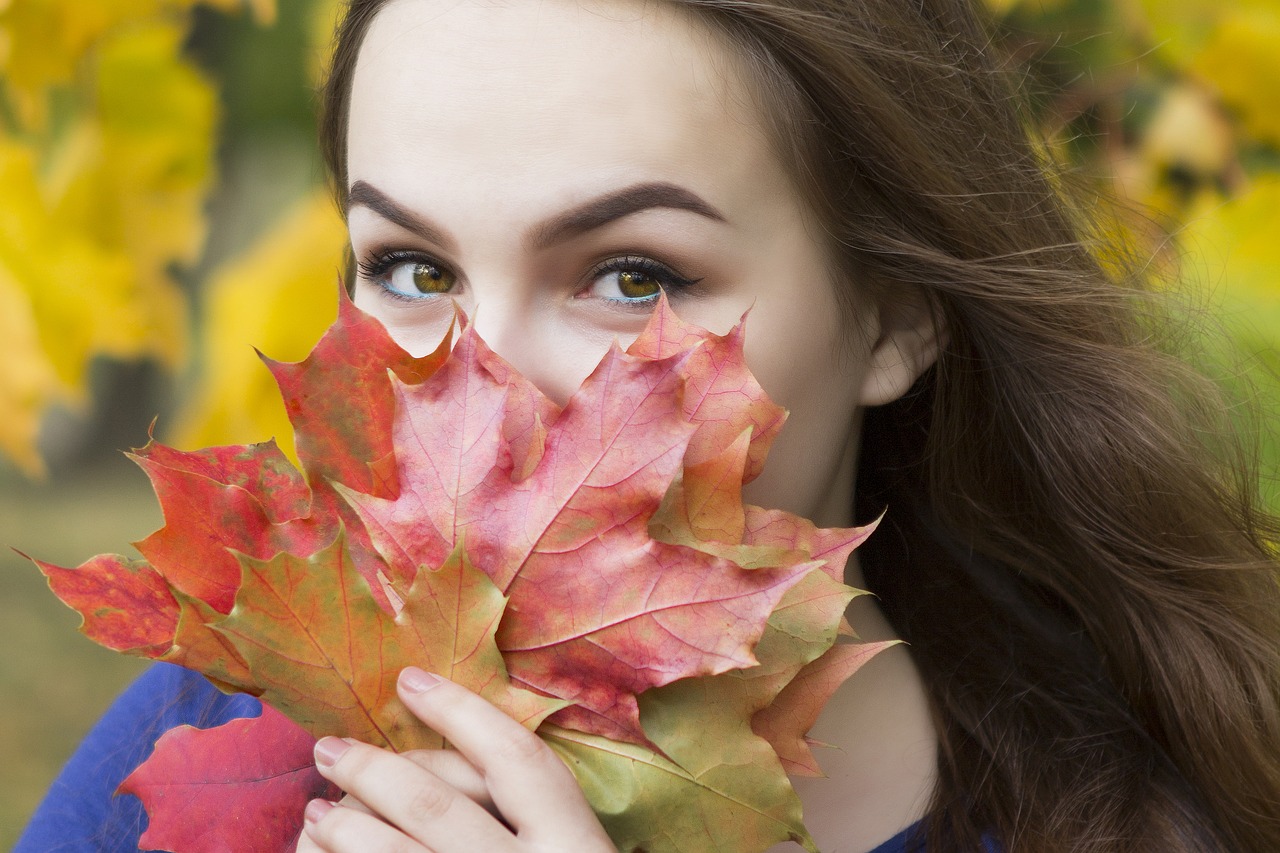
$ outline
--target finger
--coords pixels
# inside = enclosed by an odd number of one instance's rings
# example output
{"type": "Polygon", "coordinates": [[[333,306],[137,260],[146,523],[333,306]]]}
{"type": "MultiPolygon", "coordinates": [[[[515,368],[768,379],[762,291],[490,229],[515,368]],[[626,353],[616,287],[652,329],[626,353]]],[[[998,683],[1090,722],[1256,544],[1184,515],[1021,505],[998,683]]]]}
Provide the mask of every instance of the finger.
{"type": "Polygon", "coordinates": [[[303,837],[311,845],[304,848],[300,839],[299,852],[322,851],[326,853],[362,853],[369,850],[377,850],[383,853],[432,853],[430,848],[419,843],[371,814],[323,800],[313,800],[306,806],[303,837]]]}
{"type": "Polygon", "coordinates": [[[561,839],[566,850],[600,844],[602,849],[613,849],[571,772],[541,739],[480,696],[441,677],[410,667],[402,671],[398,684],[400,698],[412,712],[449,741],[479,772],[501,814],[523,836],[534,834],[540,839],[561,839]]]}
{"type": "Polygon", "coordinates": [[[306,830],[306,821],[304,817],[304,824],[303,829],[300,833],[294,853],[322,853],[323,849],[319,845],[306,830]]]}
{"type": "MultiPolygon", "coordinates": [[[[306,832],[302,832],[299,837],[296,853],[316,853],[322,849],[316,843],[306,832]]],[[[352,809],[376,817],[372,810],[362,803],[356,798],[348,794],[336,804],[342,807],[352,809]]],[[[324,806],[317,806],[312,808],[323,810],[324,806]]]]}
{"type": "Polygon", "coordinates": [[[357,798],[349,794],[341,799],[338,804],[346,808],[350,808],[368,814],[376,816],[372,809],[365,805],[357,798]]]}
{"type": "Polygon", "coordinates": [[[463,843],[465,850],[503,850],[515,840],[510,832],[479,805],[429,771],[403,756],[359,742],[327,737],[316,744],[316,765],[322,774],[373,811],[375,815],[397,827],[413,839],[442,852],[456,849],[463,843]]]}
{"type": "Polygon", "coordinates": [[[401,753],[401,755],[433,774],[491,813],[496,814],[497,810],[487,788],[483,777],[465,757],[454,749],[434,749],[430,750],[415,750],[401,753]]]}

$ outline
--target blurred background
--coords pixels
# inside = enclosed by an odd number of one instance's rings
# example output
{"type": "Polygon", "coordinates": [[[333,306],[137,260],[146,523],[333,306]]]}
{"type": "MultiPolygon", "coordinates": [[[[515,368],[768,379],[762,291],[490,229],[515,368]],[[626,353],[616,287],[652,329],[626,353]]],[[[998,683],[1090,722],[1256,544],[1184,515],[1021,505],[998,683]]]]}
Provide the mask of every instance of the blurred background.
{"type": "MultiPolygon", "coordinates": [[[[315,93],[340,0],[0,0],[0,544],[61,565],[76,565],[99,551],[121,552],[162,524],[145,477],[121,452],[155,437],[184,448],[276,438],[290,449],[288,423],[253,346],[280,360],[301,359],[333,317],[344,229],[326,194],[314,139],[315,93]]],[[[1260,440],[1265,500],[1280,509],[1280,9],[1273,0],[987,0],[999,43],[1024,79],[1036,124],[1085,191],[1121,200],[1106,220],[1128,252],[1186,291],[1199,314],[1190,349],[1241,401],[1241,426],[1260,440]]],[[[52,597],[38,571],[14,550],[0,550],[0,753],[6,758],[0,796],[0,848],[8,849],[64,759],[114,695],[143,665],[97,647],[77,634],[78,617],[52,597]]]]}

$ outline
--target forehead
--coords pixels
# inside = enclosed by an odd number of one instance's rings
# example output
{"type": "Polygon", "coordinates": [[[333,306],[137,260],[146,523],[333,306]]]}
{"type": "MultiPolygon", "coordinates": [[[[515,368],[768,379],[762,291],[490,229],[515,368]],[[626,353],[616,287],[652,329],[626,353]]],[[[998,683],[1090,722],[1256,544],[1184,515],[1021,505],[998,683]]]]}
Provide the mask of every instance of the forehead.
{"type": "Polygon", "coordinates": [[[429,180],[432,173],[465,174],[478,180],[503,176],[524,182],[555,176],[562,186],[567,167],[581,182],[649,178],[724,185],[754,178],[755,190],[779,172],[745,64],[717,31],[673,4],[625,0],[394,0],[378,13],[361,47],[353,83],[348,148],[351,180],[429,180]]]}

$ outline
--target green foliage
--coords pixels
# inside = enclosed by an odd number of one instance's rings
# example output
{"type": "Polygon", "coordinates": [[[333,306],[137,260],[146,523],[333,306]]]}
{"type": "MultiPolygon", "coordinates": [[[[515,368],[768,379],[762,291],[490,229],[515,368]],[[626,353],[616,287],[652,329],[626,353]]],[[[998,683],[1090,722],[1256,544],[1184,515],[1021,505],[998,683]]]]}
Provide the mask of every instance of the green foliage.
{"type": "Polygon", "coordinates": [[[1104,190],[1121,198],[1123,236],[1139,260],[1153,259],[1156,274],[1196,293],[1206,291],[1221,323],[1205,323],[1204,363],[1242,401],[1237,422],[1245,434],[1257,434],[1262,453],[1263,497],[1274,511],[1280,507],[1280,239],[1280,9],[1272,0],[987,0],[1002,43],[1030,66],[1040,128],[1066,161],[1097,177],[1104,190]]]}

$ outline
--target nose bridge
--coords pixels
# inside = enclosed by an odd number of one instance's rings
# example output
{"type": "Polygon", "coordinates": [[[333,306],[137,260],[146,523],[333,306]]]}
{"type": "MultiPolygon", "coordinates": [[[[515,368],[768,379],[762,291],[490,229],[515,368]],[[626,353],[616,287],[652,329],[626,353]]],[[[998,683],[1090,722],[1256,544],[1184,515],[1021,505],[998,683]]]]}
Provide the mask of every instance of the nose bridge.
{"type": "Polygon", "coordinates": [[[531,324],[527,307],[520,304],[514,295],[492,290],[477,295],[471,309],[471,321],[477,333],[492,350],[519,369],[522,351],[527,345],[528,328],[531,324]]]}
{"type": "Polygon", "coordinates": [[[523,297],[515,288],[492,288],[482,292],[478,290],[472,310],[472,321],[476,331],[487,346],[533,383],[546,395],[561,405],[565,402],[577,385],[569,375],[571,366],[559,344],[556,323],[546,321],[534,301],[523,297]]]}

